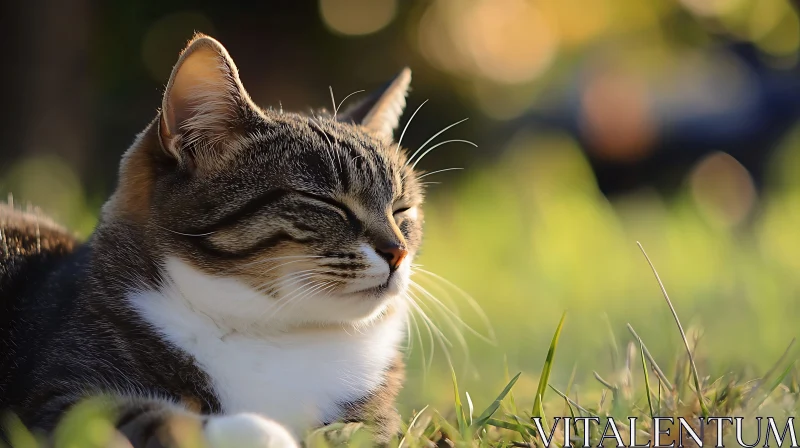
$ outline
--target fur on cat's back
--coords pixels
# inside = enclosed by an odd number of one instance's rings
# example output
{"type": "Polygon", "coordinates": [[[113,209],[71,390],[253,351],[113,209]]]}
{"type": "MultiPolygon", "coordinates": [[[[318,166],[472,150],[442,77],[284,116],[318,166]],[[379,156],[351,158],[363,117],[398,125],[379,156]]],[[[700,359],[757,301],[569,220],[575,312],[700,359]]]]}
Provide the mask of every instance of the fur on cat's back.
{"type": "Polygon", "coordinates": [[[22,304],[14,302],[25,296],[25,290],[47,280],[48,274],[58,264],[73,252],[77,244],[75,237],[64,228],[40,213],[15,209],[12,204],[0,203],[0,397],[5,396],[4,390],[5,386],[4,376],[8,359],[13,355],[15,348],[10,342],[9,333],[14,330],[10,327],[15,311],[22,304]]]}

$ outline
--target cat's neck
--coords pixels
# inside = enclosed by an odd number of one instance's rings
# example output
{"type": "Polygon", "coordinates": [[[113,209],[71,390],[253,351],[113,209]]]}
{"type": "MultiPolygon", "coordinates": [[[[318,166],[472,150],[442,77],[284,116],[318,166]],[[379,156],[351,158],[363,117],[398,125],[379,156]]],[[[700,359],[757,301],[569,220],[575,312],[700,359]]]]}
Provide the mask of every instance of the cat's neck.
{"type": "Polygon", "coordinates": [[[167,257],[162,264],[161,282],[157,289],[147,288],[133,289],[127,295],[135,309],[142,308],[142,301],[160,301],[169,302],[174,311],[204,320],[217,329],[221,337],[226,338],[236,334],[269,339],[289,334],[304,334],[310,337],[323,337],[327,333],[363,333],[365,329],[381,325],[396,319],[405,320],[407,309],[404,301],[399,298],[390,300],[371,315],[357,321],[336,323],[286,319],[285,314],[296,315],[291,308],[295,305],[290,301],[277,300],[251,288],[237,279],[206,274],[177,258],[167,257]]]}
{"type": "Polygon", "coordinates": [[[131,291],[126,298],[144,319],[169,343],[191,356],[208,376],[219,399],[224,412],[255,412],[267,415],[299,433],[305,428],[339,418],[343,403],[356,402],[373,393],[385,383],[386,374],[398,360],[406,329],[405,311],[398,306],[360,327],[304,325],[276,330],[261,326],[245,325],[243,315],[257,316],[264,313],[269,301],[233,280],[206,276],[173,260],[167,263],[166,273],[168,277],[158,290],[131,291]],[[240,315],[223,317],[209,314],[208,299],[240,308],[240,315]]]}

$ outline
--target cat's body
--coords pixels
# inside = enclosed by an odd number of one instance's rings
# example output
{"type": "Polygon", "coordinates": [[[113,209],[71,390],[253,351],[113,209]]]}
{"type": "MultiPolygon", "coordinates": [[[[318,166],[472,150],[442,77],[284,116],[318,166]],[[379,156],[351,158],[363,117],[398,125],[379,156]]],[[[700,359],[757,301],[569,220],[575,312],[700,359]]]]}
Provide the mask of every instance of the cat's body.
{"type": "Polygon", "coordinates": [[[97,229],[86,243],[78,246],[65,230],[0,205],[0,224],[4,243],[0,252],[0,408],[14,412],[29,426],[49,432],[67,409],[83,398],[102,394],[117,418],[117,426],[137,447],[156,442],[167,446],[179,439],[173,428],[187,422],[201,428],[209,446],[287,446],[309,429],[334,420],[374,422],[379,438],[386,439],[399,428],[393,401],[402,383],[402,348],[406,326],[405,294],[412,259],[421,239],[421,190],[402,150],[391,144],[408,85],[408,71],[343,117],[311,117],[258,109],[248,98],[229,55],[215,40],[201,36],[191,42],[173,71],[159,116],[142,132],[123,158],[118,188],[103,209],[97,229]]]}

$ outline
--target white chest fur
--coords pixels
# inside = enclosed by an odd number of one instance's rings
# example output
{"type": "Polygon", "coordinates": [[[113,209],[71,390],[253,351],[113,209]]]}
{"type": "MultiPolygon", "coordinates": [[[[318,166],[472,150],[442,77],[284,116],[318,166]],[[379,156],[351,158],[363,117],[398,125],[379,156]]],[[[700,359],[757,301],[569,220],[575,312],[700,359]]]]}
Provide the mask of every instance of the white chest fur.
{"type": "Polygon", "coordinates": [[[364,396],[381,384],[385,371],[394,360],[405,329],[405,313],[395,313],[361,329],[310,330],[256,334],[249,332],[233,332],[207,310],[200,311],[196,305],[212,302],[232,307],[239,307],[252,316],[256,306],[268,307],[267,299],[237,281],[207,276],[176,260],[167,262],[167,272],[172,281],[159,291],[143,291],[130,293],[129,299],[136,309],[172,344],[193,356],[198,364],[208,375],[226,414],[241,412],[256,412],[284,424],[298,435],[321,422],[337,418],[338,405],[364,396]]]}

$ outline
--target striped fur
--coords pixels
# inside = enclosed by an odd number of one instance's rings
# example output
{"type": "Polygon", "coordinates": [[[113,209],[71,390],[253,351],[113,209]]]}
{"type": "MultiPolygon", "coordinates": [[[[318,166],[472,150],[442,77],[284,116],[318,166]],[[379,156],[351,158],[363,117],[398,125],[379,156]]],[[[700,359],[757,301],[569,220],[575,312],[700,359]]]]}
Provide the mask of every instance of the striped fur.
{"type": "Polygon", "coordinates": [[[232,59],[218,41],[197,35],[182,54],[167,85],[161,110],[123,156],[117,188],[103,208],[97,229],[86,243],[78,246],[65,231],[48,226],[37,250],[31,250],[32,228],[21,213],[0,207],[3,236],[14,235],[18,244],[0,257],[0,289],[4,311],[0,326],[0,407],[15,412],[28,426],[50,432],[64,411],[83,398],[100,396],[117,419],[117,428],[136,446],[173,446],[197,428],[210,446],[292,446],[305,431],[334,420],[372,422],[383,441],[399,429],[393,401],[402,383],[403,364],[400,352],[406,316],[403,297],[409,281],[410,265],[421,241],[423,191],[402,150],[392,143],[411,75],[406,70],[371,99],[340,115],[304,115],[257,108],[244,90],[232,59]]]}

